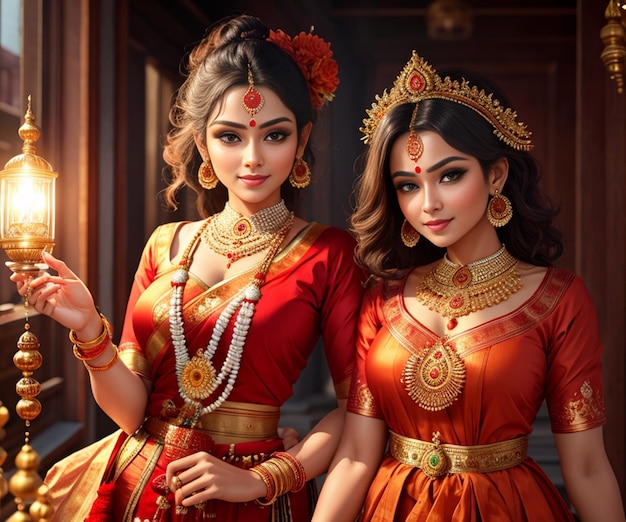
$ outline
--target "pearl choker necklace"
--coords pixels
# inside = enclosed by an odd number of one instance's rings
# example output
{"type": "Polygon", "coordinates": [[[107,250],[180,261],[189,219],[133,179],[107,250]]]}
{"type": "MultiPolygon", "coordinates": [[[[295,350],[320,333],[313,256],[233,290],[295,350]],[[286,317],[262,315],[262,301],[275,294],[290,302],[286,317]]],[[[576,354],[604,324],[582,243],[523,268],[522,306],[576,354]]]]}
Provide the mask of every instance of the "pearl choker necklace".
{"type": "Polygon", "coordinates": [[[293,223],[293,214],[290,213],[290,219],[277,231],[272,235],[267,254],[250,281],[228,305],[222,312],[214,327],[211,339],[205,349],[200,348],[190,359],[185,337],[182,306],[184,289],[189,277],[189,267],[191,263],[191,254],[197,245],[197,241],[212,220],[208,220],[200,228],[185,251],[171,282],[173,289],[170,301],[170,331],[176,359],[176,371],[179,393],[187,405],[191,407],[192,415],[184,420],[184,425],[194,426],[200,417],[217,409],[229,397],[237,378],[244,347],[256,305],[261,296],[260,288],[271,263],[293,223]],[[237,311],[232,338],[222,367],[218,373],[212,363],[213,358],[224,331],[237,311]],[[201,402],[212,394],[227,378],[227,381],[220,395],[210,404],[203,407],[201,402]]]}
{"type": "Polygon", "coordinates": [[[227,269],[234,262],[243,257],[255,254],[267,248],[277,233],[281,231],[289,221],[293,218],[293,214],[287,209],[283,199],[277,205],[266,208],[248,217],[236,212],[227,202],[223,211],[211,218],[202,234],[203,240],[216,252],[227,257],[227,269]]]}

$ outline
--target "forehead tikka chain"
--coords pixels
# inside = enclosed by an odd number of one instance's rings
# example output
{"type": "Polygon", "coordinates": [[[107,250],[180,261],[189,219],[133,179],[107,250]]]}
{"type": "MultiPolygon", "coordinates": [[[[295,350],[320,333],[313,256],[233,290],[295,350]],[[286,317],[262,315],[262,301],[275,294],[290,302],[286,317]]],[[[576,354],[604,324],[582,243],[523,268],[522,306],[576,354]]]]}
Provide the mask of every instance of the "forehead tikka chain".
{"type": "Polygon", "coordinates": [[[200,236],[206,228],[208,221],[197,231],[182,257],[171,283],[173,288],[170,300],[170,331],[176,359],[176,371],[179,393],[187,405],[192,407],[193,415],[184,420],[186,424],[193,426],[201,416],[214,411],[227,399],[235,385],[246,340],[256,305],[261,296],[260,288],[264,283],[266,274],[271,263],[293,223],[293,213],[290,218],[279,231],[274,234],[267,253],[251,280],[226,307],[216,321],[210,341],[205,349],[198,349],[193,357],[189,357],[184,329],[183,314],[183,295],[185,286],[188,280],[192,253],[200,236]],[[215,368],[212,361],[224,332],[237,311],[232,338],[225,359],[219,372],[215,368]],[[209,397],[227,379],[226,383],[220,395],[210,404],[202,406],[202,401],[209,397]]]}

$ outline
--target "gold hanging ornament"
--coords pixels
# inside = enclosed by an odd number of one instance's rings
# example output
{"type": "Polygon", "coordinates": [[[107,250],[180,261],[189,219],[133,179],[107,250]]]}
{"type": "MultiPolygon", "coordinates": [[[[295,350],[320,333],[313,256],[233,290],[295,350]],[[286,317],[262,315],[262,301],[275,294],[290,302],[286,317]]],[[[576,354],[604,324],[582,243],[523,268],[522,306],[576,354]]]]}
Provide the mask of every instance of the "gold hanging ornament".
{"type": "MultiPolygon", "coordinates": [[[[34,276],[48,268],[41,258],[43,252],[51,252],[54,245],[55,203],[55,181],[57,174],[46,160],[36,155],[35,143],[39,138],[41,133],[31,109],[31,99],[29,95],[25,121],[17,132],[23,141],[22,153],[10,159],[0,173],[0,247],[4,249],[10,261],[5,264],[14,272],[34,276]]],[[[40,344],[37,338],[30,330],[28,291],[24,297],[25,318],[24,331],[17,343],[18,350],[13,358],[14,365],[20,370],[22,376],[16,384],[16,391],[20,398],[16,406],[17,415],[25,421],[25,441],[15,459],[16,471],[9,481],[9,490],[14,497],[17,510],[6,522],[29,522],[34,520],[28,512],[28,505],[33,503],[43,482],[37,471],[40,461],[39,455],[30,444],[30,424],[41,412],[42,407],[37,397],[41,391],[41,385],[32,375],[42,365],[42,356],[39,350],[40,344]]],[[[47,496],[38,498],[38,508],[51,516],[53,508],[45,509],[47,496]]]]}

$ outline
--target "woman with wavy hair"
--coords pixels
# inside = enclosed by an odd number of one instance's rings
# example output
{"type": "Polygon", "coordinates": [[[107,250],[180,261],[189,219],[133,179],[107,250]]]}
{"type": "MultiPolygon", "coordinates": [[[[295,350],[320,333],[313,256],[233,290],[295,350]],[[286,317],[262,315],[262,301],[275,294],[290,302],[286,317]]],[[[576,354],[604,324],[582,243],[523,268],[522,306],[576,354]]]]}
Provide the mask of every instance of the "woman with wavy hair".
{"type": "Polygon", "coordinates": [[[357,238],[357,260],[373,275],[364,300],[359,325],[356,361],[343,436],[320,496],[313,522],[369,521],[472,522],[573,521],[572,511],[540,466],[526,452],[538,408],[546,401],[568,496],[581,521],[625,521],[620,493],[603,445],[604,408],[600,337],[592,300],[579,276],[553,265],[562,251],[561,236],[551,223],[557,213],[540,190],[537,164],[529,153],[532,147],[530,133],[499,90],[480,77],[461,70],[439,74],[415,51],[390,90],[375,99],[362,128],[368,147],[365,166],[358,182],[352,226],[357,238]]]}
{"type": "Polygon", "coordinates": [[[36,309],[69,328],[75,355],[86,365],[97,404],[118,424],[122,432],[108,439],[113,448],[107,453],[101,444],[69,459],[47,474],[58,516],[64,520],[83,520],[79,499],[89,511],[87,521],[137,522],[174,520],[309,521],[315,494],[312,480],[327,469],[342,429],[354,351],[358,308],[362,293],[362,272],[353,261],[354,240],[347,232],[301,219],[291,209],[294,192],[305,188],[311,180],[309,140],[316,112],[332,97],[339,79],[329,44],[315,35],[302,33],[292,38],[281,31],[269,31],[259,19],[244,15],[222,19],[189,54],[187,75],[169,115],[172,125],[163,154],[173,176],[165,197],[175,208],[177,192],[185,186],[195,192],[201,220],[160,225],[147,241],[133,284],[119,346],[113,345],[110,323],[99,313],[87,288],[63,262],[47,254],[43,260],[59,275],[44,274],[30,281],[18,281],[18,289],[36,309]],[[321,336],[339,404],[300,441],[287,444],[279,435],[280,408],[293,393],[293,387],[321,336]],[[106,473],[93,463],[96,453],[106,456],[106,473]],[[90,481],[101,485],[94,502],[88,489],[90,481]]]}

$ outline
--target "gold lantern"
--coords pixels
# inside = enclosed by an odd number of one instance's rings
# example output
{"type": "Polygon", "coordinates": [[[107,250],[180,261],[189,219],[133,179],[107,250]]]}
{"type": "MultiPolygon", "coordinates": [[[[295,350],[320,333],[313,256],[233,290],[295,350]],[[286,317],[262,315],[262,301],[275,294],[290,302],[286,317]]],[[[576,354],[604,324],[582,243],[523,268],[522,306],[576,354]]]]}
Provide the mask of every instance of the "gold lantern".
{"type": "MultiPolygon", "coordinates": [[[[35,123],[29,95],[24,124],[19,128],[18,133],[23,142],[22,153],[10,159],[0,173],[0,247],[4,249],[9,259],[6,264],[13,272],[34,275],[48,268],[42,261],[42,252],[51,252],[54,245],[55,209],[55,180],[58,175],[46,160],[36,155],[35,142],[40,138],[41,130],[35,123]]],[[[21,372],[22,376],[16,385],[16,391],[20,398],[16,407],[17,415],[25,421],[25,441],[15,459],[16,473],[10,478],[8,490],[14,495],[17,511],[7,521],[12,522],[29,522],[35,520],[28,512],[28,504],[36,504],[36,512],[40,513],[45,505],[45,492],[41,491],[42,480],[37,471],[40,457],[30,444],[30,423],[41,413],[41,404],[37,398],[41,390],[40,384],[32,375],[41,365],[42,359],[37,338],[30,330],[28,314],[29,308],[28,295],[24,299],[25,317],[24,331],[17,343],[18,350],[13,359],[14,364],[21,372]]]]}
{"type": "Polygon", "coordinates": [[[43,251],[51,252],[54,245],[55,187],[55,180],[58,175],[47,161],[36,154],[35,143],[40,137],[40,129],[35,123],[35,119],[31,109],[31,98],[29,95],[25,122],[17,132],[23,141],[22,153],[10,159],[0,173],[0,247],[4,249],[10,260],[6,263],[14,272],[38,272],[48,267],[40,261],[43,251]]]}

